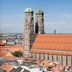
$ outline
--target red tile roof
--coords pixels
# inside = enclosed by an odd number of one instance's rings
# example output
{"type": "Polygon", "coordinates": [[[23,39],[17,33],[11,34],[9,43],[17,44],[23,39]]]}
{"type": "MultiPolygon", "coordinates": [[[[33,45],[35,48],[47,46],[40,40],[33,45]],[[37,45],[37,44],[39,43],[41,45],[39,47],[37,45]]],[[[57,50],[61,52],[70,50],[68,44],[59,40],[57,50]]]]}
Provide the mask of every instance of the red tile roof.
{"type": "Polygon", "coordinates": [[[61,54],[68,55],[72,55],[72,34],[39,34],[37,35],[32,47],[32,52],[37,53],[42,53],[55,54],[61,54]],[[52,51],[47,51],[50,50],[52,51]]]}
{"type": "Polygon", "coordinates": [[[11,70],[11,65],[9,64],[3,64],[0,68],[3,70],[7,70],[5,71],[9,72],[10,68],[11,70]]]}
{"type": "Polygon", "coordinates": [[[2,51],[1,53],[0,51],[0,57],[9,58],[9,59],[16,58],[16,57],[11,54],[11,53],[6,51],[2,51]]]}
{"type": "Polygon", "coordinates": [[[37,36],[33,44],[33,48],[34,48],[37,49],[35,48],[42,49],[55,50],[72,50],[72,34],[41,34],[37,35],[37,36]]]}
{"type": "Polygon", "coordinates": [[[23,46],[21,45],[6,45],[4,46],[0,46],[0,51],[3,50],[9,51],[10,52],[19,51],[23,51],[23,46]]]}

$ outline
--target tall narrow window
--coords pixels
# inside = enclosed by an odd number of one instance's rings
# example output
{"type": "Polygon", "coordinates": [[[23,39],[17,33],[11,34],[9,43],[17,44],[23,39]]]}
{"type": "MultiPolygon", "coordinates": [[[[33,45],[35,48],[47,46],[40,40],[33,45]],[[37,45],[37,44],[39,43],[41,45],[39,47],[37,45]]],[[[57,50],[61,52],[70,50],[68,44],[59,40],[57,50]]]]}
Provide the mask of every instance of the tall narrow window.
{"type": "Polygon", "coordinates": [[[38,21],[35,26],[35,33],[38,33],[38,21]]]}

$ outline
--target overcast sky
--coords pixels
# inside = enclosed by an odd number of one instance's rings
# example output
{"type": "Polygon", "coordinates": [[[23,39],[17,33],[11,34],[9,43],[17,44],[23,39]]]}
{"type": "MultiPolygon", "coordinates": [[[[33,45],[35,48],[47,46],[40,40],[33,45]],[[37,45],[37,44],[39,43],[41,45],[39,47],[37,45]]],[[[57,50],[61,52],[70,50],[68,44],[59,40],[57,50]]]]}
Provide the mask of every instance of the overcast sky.
{"type": "Polygon", "coordinates": [[[35,14],[36,10],[40,9],[44,11],[44,22],[45,20],[44,24],[45,32],[48,33],[53,33],[54,29],[56,29],[57,33],[72,33],[72,0],[0,0],[0,31],[3,32],[8,32],[6,33],[11,32],[16,32],[20,33],[20,32],[22,33],[24,29],[24,12],[25,8],[32,8],[35,14]]]}

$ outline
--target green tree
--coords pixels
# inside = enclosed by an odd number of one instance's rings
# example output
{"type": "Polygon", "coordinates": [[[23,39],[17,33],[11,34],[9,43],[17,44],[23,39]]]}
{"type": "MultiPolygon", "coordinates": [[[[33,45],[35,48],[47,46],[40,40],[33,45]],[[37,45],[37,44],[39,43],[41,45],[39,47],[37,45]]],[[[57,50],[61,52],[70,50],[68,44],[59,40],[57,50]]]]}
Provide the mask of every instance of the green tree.
{"type": "Polygon", "coordinates": [[[4,72],[8,72],[5,70],[1,71],[4,72]]]}
{"type": "Polygon", "coordinates": [[[22,57],[23,55],[24,54],[20,51],[16,51],[11,53],[16,57],[22,57]]]}

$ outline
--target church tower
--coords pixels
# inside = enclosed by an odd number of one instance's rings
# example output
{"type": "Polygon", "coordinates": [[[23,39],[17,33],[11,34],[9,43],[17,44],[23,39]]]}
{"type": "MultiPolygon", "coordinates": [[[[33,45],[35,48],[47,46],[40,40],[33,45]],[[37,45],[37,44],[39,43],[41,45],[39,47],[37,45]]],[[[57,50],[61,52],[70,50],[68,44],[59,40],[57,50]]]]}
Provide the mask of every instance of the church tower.
{"type": "Polygon", "coordinates": [[[42,34],[44,34],[44,12],[42,10],[38,10],[35,15],[35,33],[42,34]]]}
{"type": "Polygon", "coordinates": [[[24,21],[25,19],[24,32],[24,52],[23,53],[24,57],[28,57],[27,58],[31,57],[31,36],[34,32],[34,25],[33,12],[31,8],[26,8],[25,11],[25,17],[24,21]]]}

